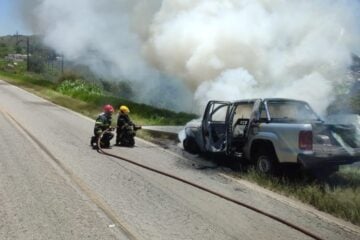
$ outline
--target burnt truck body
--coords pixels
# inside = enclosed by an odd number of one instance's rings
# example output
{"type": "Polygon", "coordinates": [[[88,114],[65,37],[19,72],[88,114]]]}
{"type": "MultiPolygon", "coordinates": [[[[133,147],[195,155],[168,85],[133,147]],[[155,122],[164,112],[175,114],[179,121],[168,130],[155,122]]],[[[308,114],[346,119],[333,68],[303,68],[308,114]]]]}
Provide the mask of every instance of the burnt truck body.
{"type": "Polygon", "coordinates": [[[352,163],[360,160],[360,150],[359,129],[352,125],[326,124],[312,109],[307,102],[289,99],[269,98],[267,99],[251,99],[232,102],[220,101],[210,101],[207,105],[202,120],[192,121],[185,126],[185,137],[183,141],[184,149],[191,153],[211,153],[222,154],[254,163],[259,171],[266,173],[273,173],[280,164],[293,164],[306,169],[319,169],[331,171],[336,171],[339,165],[352,163]]]}

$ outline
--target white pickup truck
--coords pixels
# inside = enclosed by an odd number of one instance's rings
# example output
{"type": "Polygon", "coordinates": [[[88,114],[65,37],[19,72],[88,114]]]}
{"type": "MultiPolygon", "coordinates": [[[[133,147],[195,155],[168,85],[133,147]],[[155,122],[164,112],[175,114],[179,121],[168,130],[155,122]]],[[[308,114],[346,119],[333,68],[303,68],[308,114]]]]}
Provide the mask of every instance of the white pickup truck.
{"type": "Polygon", "coordinates": [[[352,163],[360,160],[360,140],[359,129],[353,125],[334,125],[324,123],[306,102],[289,99],[268,98],[270,99],[254,99],[231,102],[219,101],[210,101],[207,106],[202,120],[192,121],[185,126],[185,137],[183,141],[184,149],[191,153],[199,153],[203,152],[223,154],[254,163],[259,171],[267,174],[276,172],[280,164],[291,164],[307,169],[321,169],[321,171],[330,173],[336,171],[339,165],[352,163]]]}

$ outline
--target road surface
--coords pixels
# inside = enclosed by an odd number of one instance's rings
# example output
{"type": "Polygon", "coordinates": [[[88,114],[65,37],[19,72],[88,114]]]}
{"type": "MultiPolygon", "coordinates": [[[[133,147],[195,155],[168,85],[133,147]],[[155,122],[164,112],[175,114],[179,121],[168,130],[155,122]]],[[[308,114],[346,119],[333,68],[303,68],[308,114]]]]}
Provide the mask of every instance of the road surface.
{"type": "MultiPolygon", "coordinates": [[[[89,147],[89,143],[94,121],[68,110],[55,105],[0,80],[0,239],[246,239],[311,239],[299,232],[259,214],[177,181],[98,153],[89,147]]],[[[111,152],[160,169],[192,181],[276,215],[302,227],[326,239],[360,239],[360,231],[358,227],[330,217],[322,217],[313,210],[294,206],[288,202],[264,193],[252,187],[222,175],[207,162],[200,165],[187,157],[176,154],[144,141],[137,139],[135,148],[126,148],[114,147],[111,152]]]]}

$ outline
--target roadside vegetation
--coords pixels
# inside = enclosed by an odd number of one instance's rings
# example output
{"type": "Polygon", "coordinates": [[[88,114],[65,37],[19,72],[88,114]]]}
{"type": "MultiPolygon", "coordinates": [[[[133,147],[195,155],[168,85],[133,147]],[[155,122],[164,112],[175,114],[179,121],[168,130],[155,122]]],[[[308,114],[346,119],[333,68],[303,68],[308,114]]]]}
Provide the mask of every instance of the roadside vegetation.
{"type": "Polygon", "coordinates": [[[27,54],[27,37],[20,35],[0,37],[0,77],[8,82],[21,87],[50,101],[81,113],[94,119],[102,110],[103,104],[112,104],[117,110],[120,105],[127,105],[131,111],[131,117],[137,124],[146,125],[182,125],[197,116],[186,113],[179,113],[142,104],[131,101],[132,91],[131,87],[127,81],[117,82],[96,78],[87,68],[69,63],[64,68],[64,63],[61,55],[57,55],[54,51],[42,45],[39,37],[33,36],[29,37],[30,47],[29,64],[25,61],[10,61],[5,59],[8,54],[27,54]]]}
{"type": "Polygon", "coordinates": [[[335,174],[324,180],[320,180],[310,175],[303,173],[297,173],[297,175],[287,176],[266,176],[252,169],[247,171],[233,174],[235,177],[254,182],[261,186],[292,198],[297,199],[305,203],[313,206],[319,210],[323,211],[353,223],[360,226],[360,166],[344,166],[335,174]]]}
{"type": "MultiPolygon", "coordinates": [[[[16,41],[10,37],[0,38],[0,78],[25,89],[50,101],[78,112],[94,119],[101,110],[102,106],[108,103],[117,108],[121,105],[129,106],[133,120],[138,124],[145,125],[182,125],[197,116],[185,113],[178,113],[133,102],[128,100],[131,95],[131,87],[125,83],[113,83],[102,80],[97,82],[93,81],[83,74],[73,71],[66,72],[59,71],[59,65],[54,67],[54,62],[57,57],[50,51],[42,50],[49,58],[45,58],[35,54],[30,65],[31,71],[27,71],[26,62],[11,63],[3,58],[10,53],[25,53],[25,39],[16,41]],[[119,95],[127,98],[118,98],[119,95]]],[[[336,174],[325,181],[315,180],[305,175],[297,176],[291,176],[271,177],[262,175],[252,169],[242,172],[234,172],[235,177],[245,179],[264,187],[290,197],[295,198],[313,206],[320,210],[360,225],[360,168],[344,167],[336,174]]],[[[360,95],[354,93],[354,99],[346,102],[347,106],[351,105],[359,112],[360,95]]],[[[343,108],[344,104],[340,104],[338,100],[331,109],[343,108]]],[[[148,139],[152,139],[144,130],[141,136],[148,139]]],[[[38,44],[38,49],[43,49],[38,44]]]]}
{"type": "Polygon", "coordinates": [[[34,73],[29,73],[25,71],[24,63],[16,65],[16,70],[12,69],[6,70],[8,64],[4,61],[0,60],[0,78],[9,82],[23,88],[52,102],[81,113],[94,119],[102,110],[102,106],[107,103],[111,104],[117,109],[122,105],[127,105],[131,110],[131,118],[137,123],[143,125],[180,125],[184,124],[195,117],[195,115],[186,113],[178,113],[163,109],[156,108],[113,96],[104,91],[101,86],[88,82],[80,77],[74,77],[74,74],[59,76],[57,80],[53,81],[48,81],[45,75],[34,73]]]}

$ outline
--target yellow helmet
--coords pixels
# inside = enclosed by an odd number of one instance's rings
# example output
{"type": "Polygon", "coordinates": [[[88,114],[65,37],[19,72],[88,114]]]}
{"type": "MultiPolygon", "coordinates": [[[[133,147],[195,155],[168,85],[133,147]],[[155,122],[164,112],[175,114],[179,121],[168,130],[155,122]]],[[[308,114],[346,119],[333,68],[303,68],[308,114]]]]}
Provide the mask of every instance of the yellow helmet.
{"type": "Polygon", "coordinates": [[[121,106],[120,106],[119,110],[123,113],[127,114],[128,113],[130,112],[129,108],[127,106],[123,105],[121,106]]]}

